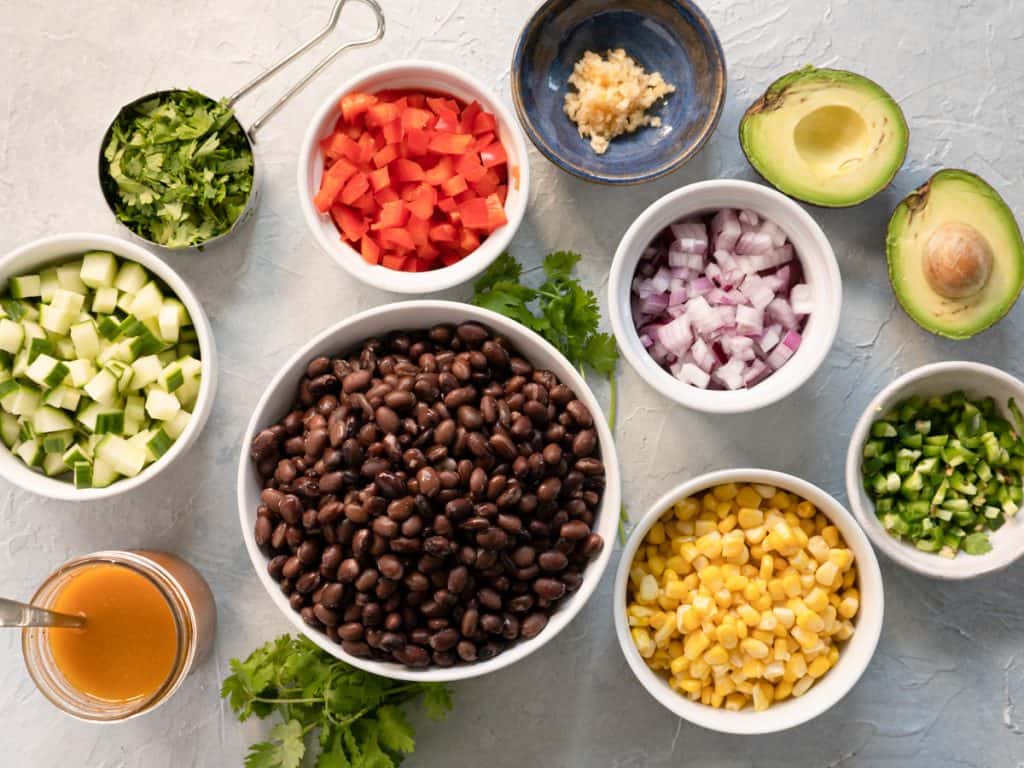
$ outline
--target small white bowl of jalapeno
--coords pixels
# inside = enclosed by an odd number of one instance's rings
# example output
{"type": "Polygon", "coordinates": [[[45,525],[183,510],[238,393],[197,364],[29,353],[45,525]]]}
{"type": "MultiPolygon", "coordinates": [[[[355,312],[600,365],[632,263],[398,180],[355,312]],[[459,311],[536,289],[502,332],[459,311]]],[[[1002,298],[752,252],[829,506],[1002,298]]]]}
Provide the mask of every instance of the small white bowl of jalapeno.
{"type": "Polygon", "coordinates": [[[881,391],[864,412],[853,431],[847,455],[846,478],[850,506],[876,547],[896,562],[919,573],[942,579],[971,578],[1006,567],[1024,553],[1024,480],[1024,426],[1018,405],[1024,406],[1024,382],[987,364],[953,361],[922,366],[897,379],[881,391]]]}

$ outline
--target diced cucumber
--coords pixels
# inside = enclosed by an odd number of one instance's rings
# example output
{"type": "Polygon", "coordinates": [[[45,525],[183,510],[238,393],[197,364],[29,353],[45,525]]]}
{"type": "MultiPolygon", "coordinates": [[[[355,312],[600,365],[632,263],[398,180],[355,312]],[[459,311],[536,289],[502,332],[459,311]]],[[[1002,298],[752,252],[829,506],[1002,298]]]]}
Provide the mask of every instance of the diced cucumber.
{"type": "Polygon", "coordinates": [[[128,261],[123,261],[113,282],[114,287],[120,291],[133,294],[138,292],[147,282],[149,278],[147,272],[141,265],[136,262],[128,261]]]}
{"type": "Polygon", "coordinates": [[[13,377],[20,378],[24,378],[29,365],[29,349],[23,348],[14,358],[11,371],[13,377]]]}
{"type": "Polygon", "coordinates": [[[37,297],[41,296],[41,283],[40,276],[36,274],[31,274],[11,278],[9,282],[9,290],[12,297],[18,299],[37,297]]]}
{"type": "Polygon", "coordinates": [[[185,382],[185,375],[181,365],[177,360],[164,368],[160,376],[159,383],[167,392],[172,393],[181,387],[185,382]]]}
{"type": "Polygon", "coordinates": [[[73,467],[75,463],[82,461],[91,462],[92,458],[92,453],[85,446],[80,443],[75,443],[69,447],[62,457],[66,465],[73,467]]]}
{"type": "Polygon", "coordinates": [[[88,291],[88,287],[82,281],[80,277],[82,263],[81,259],[57,266],[57,280],[60,288],[85,295],[88,291]]]}
{"type": "Polygon", "coordinates": [[[61,335],[67,335],[71,325],[77,317],[77,310],[73,311],[68,311],[61,307],[54,305],[42,305],[40,312],[40,325],[45,329],[61,335]]]}
{"type": "Polygon", "coordinates": [[[56,268],[52,268],[41,271],[40,275],[41,289],[41,300],[47,303],[51,301],[55,291],[59,286],[58,277],[56,268]]]}
{"type": "Polygon", "coordinates": [[[41,400],[41,391],[27,384],[20,384],[18,389],[6,395],[0,400],[0,404],[5,410],[18,416],[31,417],[38,408],[41,400]]]}
{"type": "Polygon", "coordinates": [[[134,293],[123,292],[119,296],[117,303],[117,309],[126,314],[131,314],[131,306],[134,299],[134,293]]]}
{"type": "Polygon", "coordinates": [[[190,356],[194,357],[199,354],[199,345],[194,342],[186,342],[182,343],[179,343],[176,348],[176,353],[178,357],[190,356]]]}
{"type": "Polygon", "coordinates": [[[133,384],[136,389],[142,388],[158,379],[162,373],[163,367],[160,362],[159,358],[155,355],[148,355],[137,359],[131,364],[133,371],[133,384]]]}
{"type": "Polygon", "coordinates": [[[82,424],[89,432],[95,434],[96,424],[98,414],[104,410],[104,406],[91,400],[85,400],[80,406],[76,414],[76,420],[82,424]]]}
{"type": "Polygon", "coordinates": [[[114,403],[117,395],[117,387],[118,381],[107,369],[103,369],[96,374],[83,388],[88,395],[95,401],[104,405],[110,405],[114,403]]]}
{"type": "Polygon", "coordinates": [[[143,421],[128,419],[127,416],[124,420],[124,426],[122,432],[123,436],[131,437],[137,435],[142,429],[143,421]]]}
{"type": "Polygon", "coordinates": [[[29,441],[37,436],[31,421],[26,420],[21,422],[20,421],[20,426],[18,438],[19,441],[29,441]]]}
{"type": "Polygon", "coordinates": [[[118,272],[118,266],[114,253],[95,251],[84,254],[80,274],[81,281],[89,288],[112,287],[118,272]]]}
{"type": "Polygon", "coordinates": [[[97,461],[102,461],[107,463],[118,473],[126,476],[133,477],[139,473],[145,464],[146,457],[145,446],[134,444],[116,435],[108,435],[97,445],[97,461]]]}
{"type": "Polygon", "coordinates": [[[192,414],[185,410],[180,410],[172,419],[163,423],[161,427],[173,440],[177,440],[186,428],[188,424],[192,414]]]}
{"type": "Polygon", "coordinates": [[[47,392],[44,398],[44,404],[70,411],[76,411],[80,401],[82,393],[79,389],[68,386],[58,386],[47,392]]]}
{"type": "Polygon", "coordinates": [[[71,339],[74,345],[76,358],[95,359],[100,354],[100,339],[97,327],[92,320],[70,326],[69,330],[71,339]]]}
{"type": "Polygon", "coordinates": [[[110,314],[114,312],[117,306],[118,296],[118,290],[113,287],[98,287],[95,292],[92,305],[92,312],[96,314],[110,314]]]}
{"type": "Polygon", "coordinates": [[[74,438],[74,431],[70,429],[42,435],[44,451],[49,454],[55,453],[62,454],[72,445],[74,438]]]}
{"type": "Polygon", "coordinates": [[[175,299],[168,298],[164,300],[159,315],[159,334],[164,341],[173,343],[179,341],[180,330],[188,316],[183,304],[175,299]]]}
{"type": "Polygon", "coordinates": [[[60,475],[66,472],[68,468],[64,462],[60,453],[47,453],[43,459],[42,466],[44,472],[47,476],[52,477],[60,475]]]}
{"type": "Polygon", "coordinates": [[[84,294],[62,288],[58,288],[55,292],[51,302],[51,306],[59,308],[67,312],[77,315],[83,310],[85,298],[84,294]]]}
{"type": "Polygon", "coordinates": [[[37,338],[31,339],[27,346],[28,353],[27,362],[30,364],[34,362],[40,354],[52,355],[56,350],[56,346],[52,341],[47,338],[37,338]]]}
{"type": "Polygon", "coordinates": [[[71,464],[72,468],[75,487],[80,489],[94,487],[93,478],[93,465],[86,461],[78,461],[71,464]]]}
{"type": "Polygon", "coordinates": [[[37,437],[22,443],[13,450],[28,466],[33,467],[41,466],[45,456],[41,442],[37,437]]]}
{"type": "Polygon", "coordinates": [[[145,403],[145,398],[135,395],[128,395],[126,399],[124,411],[125,415],[125,419],[141,423],[146,420],[145,403]]]}
{"type": "Polygon", "coordinates": [[[55,356],[65,361],[77,358],[74,345],[70,338],[64,337],[58,338],[55,344],[55,356]]]}
{"type": "Polygon", "coordinates": [[[123,434],[125,425],[125,415],[123,410],[111,409],[98,412],[97,414],[94,432],[97,434],[123,434]]]}
{"type": "Polygon", "coordinates": [[[29,366],[26,372],[27,377],[41,386],[48,389],[60,385],[69,373],[69,368],[65,363],[45,354],[40,354],[29,366]]]}
{"type": "Polygon", "coordinates": [[[73,386],[80,389],[95,375],[96,369],[92,361],[85,359],[76,359],[68,362],[70,381],[73,386]]]}
{"type": "Polygon", "coordinates": [[[107,487],[119,478],[119,473],[111,464],[104,460],[98,458],[93,462],[92,469],[92,487],[99,488],[107,487]]]}
{"type": "Polygon", "coordinates": [[[70,430],[74,428],[74,422],[64,411],[47,405],[43,405],[36,409],[32,417],[32,424],[34,429],[37,434],[44,434],[66,430],[70,430]]]}
{"type": "Polygon", "coordinates": [[[163,295],[156,283],[151,280],[136,293],[131,304],[131,312],[140,319],[144,319],[152,317],[157,317],[163,304],[163,295]]]}
{"type": "Polygon", "coordinates": [[[18,439],[20,428],[18,417],[16,415],[6,412],[0,412],[0,437],[7,448],[12,448],[18,439]]]}
{"type": "Polygon", "coordinates": [[[5,318],[0,321],[0,349],[13,354],[17,353],[20,349],[24,340],[25,334],[23,326],[9,319],[5,318]]]}
{"type": "Polygon", "coordinates": [[[127,340],[128,346],[134,359],[138,357],[156,353],[164,349],[166,344],[150,331],[147,327],[143,326],[143,332],[127,340]]]}
{"type": "Polygon", "coordinates": [[[173,444],[173,439],[169,436],[165,430],[161,428],[155,431],[146,443],[147,448],[154,459],[158,459],[166,453],[173,444]]]}
{"type": "Polygon", "coordinates": [[[97,328],[100,335],[106,340],[111,341],[117,338],[120,328],[120,321],[117,316],[112,315],[106,315],[100,318],[97,323],[97,328]]]}
{"type": "Polygon", "coordinates": [[[176,396],[158,389],[153,389],[148,392],[145,406],[147,414],[155,420],[164,421],[172,419],[181,409],[181,404],[176,396]]]}

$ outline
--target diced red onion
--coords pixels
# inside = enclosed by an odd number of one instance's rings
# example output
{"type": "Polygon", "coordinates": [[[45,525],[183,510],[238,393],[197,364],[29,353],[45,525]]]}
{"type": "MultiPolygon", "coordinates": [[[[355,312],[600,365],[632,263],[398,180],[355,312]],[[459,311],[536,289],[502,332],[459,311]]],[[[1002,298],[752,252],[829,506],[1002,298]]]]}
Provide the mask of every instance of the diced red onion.
{"type": "Polygon", "coordinates": [[[714,353],[703,338],[697,337],[694,342],[690,350],[692,356],[696,365],[706,372],[710,372],[717,363],[717,359],[714,353]]]}
{"type": "Polygon", "coordinates": [[[773,324],[764,329],[759,340],[759,346],[764,354],[770,353],[781,340],[783,330],[781,325],[777,324],[773,324]]]}
{"type": "Polygon", "coordinates": [[[688,352],[693,342],[693,336],[689,319],[687,315],[683,314],[659,329],[658,336],[658,341],[668,350],[680,357],[688,352]]]}
{"type": "Polygon", "coordinates": [[[722,209],[711,219],[710,232],[713,250],[732,251],[742,232],[739,220],[735,211],[731,209],[722,209]]]}
{"type": "Polygon", "coordinates": [[[770,288],[765,279],[755,275],[747,275],[740,286],[739,290],[753,307],[760,310],[765,308],[775,297],[775,292],[770,288]]]}
{"type": "Polygon", "coordinates": [[[742,234],[735,248],[735,252],[739,255],[770,253],[775,248],[771,236],[758,231],[753,231],[742,234]]]}
{"type": "Polygon", "coordinates": [[[700,368],[692,363],[683,363],[676,377],[696,387],[703,389],[707,388],[710,381],[710,375],[700,368]]]}
{"type": "Polygon", "coordinates": [[[776,298],[770,303],[766,309],[767,316],[771,319],[779,323],[786,329],[794,329],[798,327],[799,321],[788,301],[783,298],[776,298]]]}
{"type": "Polygon", "coordinates": [[[736,324],[738,332],[742,334],[760,334],[763,329],[764,310],[746,306],[738,306],[736,309],[736,324]]]}
{"type": "Polygon", "coordinates": [[[795,314],[800,315],[808,315],[813,311],[814,305],[810,286],[803,284],[797,284],[791,289],[790,296],[790,304],[795,314]]]}
{"type": "Polygon", "coordinates": [[[738,214],[738,219],[740,223],[753,227],[759,225],[760,219],[757,213],[748,209],[743,209],[738,214]]]}

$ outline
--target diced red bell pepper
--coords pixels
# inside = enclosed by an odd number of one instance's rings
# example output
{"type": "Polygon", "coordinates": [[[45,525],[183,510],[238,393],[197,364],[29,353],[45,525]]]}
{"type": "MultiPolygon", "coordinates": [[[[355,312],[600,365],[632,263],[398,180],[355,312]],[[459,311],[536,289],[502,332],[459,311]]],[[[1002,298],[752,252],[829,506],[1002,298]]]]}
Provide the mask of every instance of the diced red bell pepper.
{"type": "Polygon", "coordinates": [[[429,143],[433,134],[429,130],[412,128],[406,130],[405,139],[405,146],[409,157],[420,157],[427,154],[429,143]]]}
{"type": "Polygon", "coordinates": [[[468,188],[466,180],[460,175],[457,174],[449,179],[442,183],[441,187],[443,192],[451,198],[463,192],[468,188]]]}
{"type": "Polygon", "coordinates": [[[463,253],[467,255],[478,248],[480,244],[480,240],[477,234],[472,230],[468,228],[461,229],[459,240],[459,247],[463,253]]]}
{"type": "Polygon", "coordinates": [[[386,187],[374,193],[374,198],[379,205],[383,207],[385,204],[401,200],[401,198],[397,190],[393,187],[386,187]]]}
{"type": "Polygon", "coordinates": [[[380,264],[381,249],[368,233],[362,237],[360,244],[360,251],[364,260],[371,264],[380,264]]]}
{"type": "Polygon", "coordinates": [[[436,133],[432,138],[428,146],[429,150],[437,153],[444,154],[460,155],[468,151],[473,141],[473,136],[466,134],[442,133],[436,133]]]}
{"type": "Polygon", "coordinates": [[[423,183],[419,185],[416,189],[411,200],[408,205],[409,212],[416,218],[425,221],[429,221],[433,214],[437,200],[437,193],[436,189],[428,184],[423,183]]]}
{"type": "Polygon", "coordinates": [[[443,243],[447,244],[456,242],[458,234],[455,226],[449,223],[441,223],[430,228],[429,233],[429,239],[436,243],[443,243]]]}
{"type": "Polygon", "coordinates": [[[381,262],[383,266],[394,270],[403,271],[408,260],[405,255],[388,253],[382,257],[381,262]]]}
{"type": "Polygon", "coordinates": [[[369,227],[367,220],[359,211],[349,206],[337,205],[331,209],[332,218],[346,239],[354,245],[365,235],[369,227]]]}
{"type": "Polygon", "coordinates": [[[476,117],[484,110],[477,100],[472,100],[462,111],[460,118],[460,133],[473,133],[476,117]]]}
{"type": "Polygon", "coordinates": [[[417,248],[428,243],[429,239],[430,222],[428,219],[424,219],[413,216],[409,218],[405,227],[417,248]]]}
{"type": "Polygon", "coordinates": [[[478,153],[495,142],[495,136],[492,132],[488,132],[474,137],[474,142],[472,146],[473,151],[478,153]]]}
{"type": "Polygon", "coordinates": [[[502,204],[505,205],[507,201],[508,188],[505,184],[499,186],[496,192],[502,204]]]}
{"type": "Polygon", "coordinates": [[[361,151],[357,143],[350,137],[344,133],[340,132],[335,132],[328,137],[321,141],[320,146],[322,151],[328,160],[334,161],[340,157],[344,157],[351,162],[357,163],[360,161],[361,151]]]}
{"type": "Polygon", "coordinates": [[[477,135],[489,132],[497,132],[497,120],[493,114],[486,112],[482,112],[475,117],[472,134],[477,135]]]}
{"type": "Polygon", "coordinates": [[[382,126],[381,132],[387,144],[396,144],[402,141],[404,137],[404,129],[401,117],[396,119],[382,126]]]}
{"type": "Polygon", "coordinates": [[[350,177],[357,172],[357,167],[344,158],[339,158],[329,167],[325,171],[321,182],[321,186],[314,198],[314,204],[321,213],[329,211],[350,177]]]}
{"type": "Polygon", "coordinates": [[[370,162],[376,149],[377,149],[372,134],[365,132],[358,138],[358,145],[360,149],[360,156],[359,163],[366,164],[370,162]]]}
{"type": "Polygon", "coordinates": [[[374,153],[372,158],[374,166],[378,168],[386,166],[390,164],[398,158],[399,154],[398,147],[393,144],[388,144],[374,153]]]}
{"type": "Polygon", "coordinates": [[[365,117],[365,123],[368,128],[380,127],[396,119],[400,119],[401,111],[397,104],[386,102],[379,102],[368,107],[365,117]]]}
{"type": "Polygon", "coordinates": [[[434,186],[439,186],[452,177],[455,173],[453,159],[449,156],[443,156],[434,167],[426,169],[424,176],[424,180],[428,183],[434,186]]]}
{"type": "Polygon", "coordinates": [[[439,115],[442,110],[446,110],[458,113],[460,110],[459,104],[454,99],[441,97],[430,97],[428,96],[426,100],[427,104],[431,111],[439,115]]]}
{"type": "Polygon", "coordinates": [[[454,198],[442,198],[437,204],[438,208],[445,213],[452,214],[457,213],[457,204],[454,198]]]}
{"type": "Polygon", "coordinates": [[[378,97],[374,95],[358,92],[353,92],[342,97],[339,105],[346,122],[352,122],[357,116],[361,115],[378,102],[378,97]]]}
{"type": "Polygon", "coordinates": [[[507,217],[502,200],[497,194],[491,194],[486,198],[486,202],[488,217],[488,233],[492,232],[508,223],[507,217]]]}
{"type": "Polygon", "coordinates": [[[383,246],[404,250],[414,250],[415,244],[410,234],[407,230],[400,228],[392,228],[379,230],[378,236],[383,246]]]}
{"type": "Polygon", "coordinates": [[[495,142],[480,151],[480,156],[482,164],[488,168],[507,163],[507,155],[503,146],[499,142],[495,142]]]}
{"type": "Polygon", "coordinates": [[[478,181],[471,185],[476,194],[482,197],[485,197],[496,192],[501,180],[497,173],[492,169],[487,169],[483,177],[478,181]]]}
{"type": "Polygon", "coordinates": [[[381,204],[381,209],[380,214],[376,222],[371,225],[370,229],[375,231],[387,228],[396,228],[405,226],[409,218],[410,213],[404,202],[400,200],[386,202],[381,204]]]}
{"type": "Polygon", "coordinates": [[[357,200],[369,190],[369,181],[366,175],[361,172],[356,172],[346,183],[340,194],[340,202],[344,204],[351,204],[357,200]]]}
{"type": "Polygon", "coordinates": [[[369,178],[374,192],[377,192],[391,185],[388,165],[369,172],[369,178]]]}
{"type": "Polygon", "coordinates": [[[361,212],[365,217],[370,218],[375,217],[381,206],[376,200],[372,191],[367,191],[364,195],[354,202],[352,206],[361,212]]]}
{"type": "Polygon", "coordinates": [[[450,133],[458,133],[460,129],[460,124],[459,117],[456,111],[442,109],[437,112],[437,119],[433,129],[439,132],[450,133]]]}
{"type": "Polygon", "coordinates": [[[480,161],[476,153],[469,152],[459,157],[455,164],[455,172],[463,176],[468,183],[475,183],[481,180],[486,174],[487,170],[480,161]]]}
{"type": "Polygon", "coordinates": [[[488,226],[488,211],[485,198],[474,197],[458,204],[458,212],[465,227],[475,229],[486,230],[488,226]]]}
{"type": "Polygon", "coordinates": [[[422,181],[425,176],[423,168],[416,162],[408,159],[396,158],[389,165],[392,180],[396,183],[417,182],[422,181]]]}
{"type": "Polygon", "coordinates": [[[427,268],[436,261],[440,253],[437,248],[426,242],[418,245],[416,249],[417,258],[421,265],[427,268]]]}

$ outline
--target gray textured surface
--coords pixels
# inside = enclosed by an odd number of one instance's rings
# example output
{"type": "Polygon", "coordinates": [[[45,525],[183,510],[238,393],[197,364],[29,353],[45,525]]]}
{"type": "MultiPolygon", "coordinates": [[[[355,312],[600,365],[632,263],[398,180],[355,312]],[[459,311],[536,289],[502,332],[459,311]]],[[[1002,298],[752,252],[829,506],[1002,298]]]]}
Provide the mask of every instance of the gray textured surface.
{"type": "MultiPolygon", "coordinates": [[[[748,464],[796,472],[844,499],[842,469],[847,437],[862,408],[886,381],[923,362],[966,356],[1024,374],[1016,349],[1024,326],[1024,305],[994,330],[967,344],[942,341],[919,330],[897,308],[886,279],[882,237],[888,214],[901,196],[943,164],[971,168],[1002,190],[1019,217],[1023,210],[1024,11],[1017,0],[832,0],[710,0],[704,4],[726,48],[730,73],[728,106],[716,136],[694,162],[668,179],[627,191],[588,186],[558,172],[533,152],[533,204],[512,250],[530,262],[546,249],[570,247],[585,253],[584,279],[601,291],[617,240],[635,215],[663,193],[687,182],[714,177],[753,178],[735,139],[741,110],[777,75],[808,62],[858,69],[887,86],[903,105],[912,128],[911,155],[892,189],[853,211],[812,211],[834,242],[847,290],[835,348],[816,377],[784,403],[752,416],[709,418],[680,410],[623,371],[620,444],[627,501],[637,515],[670,485],[708,469],[748,464]]],[[[212,254],[169,259],[202,298],[214,325],[221,357],[221,387],[210,423],[192,452],[152,485],[114,503],[72,506],[0,487],[0,585],[7,596],[26,598],[48,571],[71,556],[103,548],[146,546],[178,551],[206,573],[217,595],[221,624],[215,654],[160,713],[119,727],[86,726],[59,715],[35,690],[23,669],[15,632],[0,636],[0,763],[17,767],[238,766],[246,745],[264,732],[258,722],[239,726],[216,697],[228,661],[287,628],[252,573],[238,530],[234,481],[240,434],[262,387],[295,347],[324,325],[396,297],[354,284],[312,243],[299,216],[294,186],[295,150],[314,107],[343,79],[368,64],[415,55],[461,65],[507,95],[510,47],[532,4],[522,0],[384,0],[390,29],[384,45],[340,61],[267,127],[257,149],[268,178],[257,220],[240,237],[212,254]]],[[[888,607],[881,645],[864,679],[839,706],[812,723],[783,735],[754,738],[723,737],[676,720],[634,683],[615,642],[610,619],[610,573],[580,618],[542,652],[503,673],[457,686],[455,711],[444,725],[422,727],[413,766],[659,766],[1017,765],[1024,761],[1024,650],[1020,599],[1024,564],[968,585],[938,584],[883,563],[888,607]]],[[[303,3],[187,0],[135,3],[125,0],[1,0],[0,19],[0,252],[48,234],[78,230],[115,232],[95,183],[95,145],[119,104],[159,87],[189,84],[215,96],[227,92],[319,27],[329,0],[303,3]]],[[[250,118],[274,96],[268,92],[239,111],[250,118]]]]}

